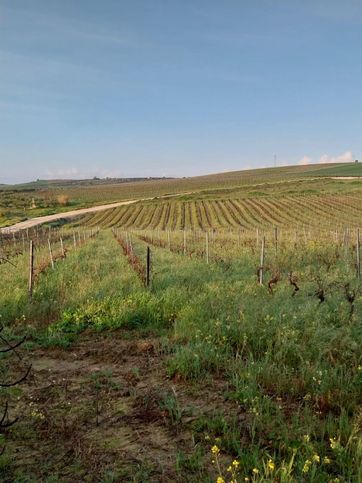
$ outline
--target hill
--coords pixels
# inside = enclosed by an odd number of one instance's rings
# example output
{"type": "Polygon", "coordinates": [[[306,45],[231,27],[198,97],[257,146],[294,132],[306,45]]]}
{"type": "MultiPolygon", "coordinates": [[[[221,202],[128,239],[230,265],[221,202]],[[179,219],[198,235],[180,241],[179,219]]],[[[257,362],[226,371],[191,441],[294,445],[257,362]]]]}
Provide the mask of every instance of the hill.
{"type": "Polygon", "coordinates": [[[360,192],[359,184],[346,184],[330,178],[341,172],[345,176],[356,176],[356,172],[361,169],[360,165],[346,164],[291,166],[236,171],[183,178],[144,178],[73,180],[41,180],[26,184],[0,187],[0,226],[5,226],[32,217],[52,214],[69,210],[110,203],[130,199],[140,199],[153,198],[167,195],[172,196],[183,194],[191,199],[224,199],[244,197],[259,197],[264,195],[325,194],[360,192]]]}

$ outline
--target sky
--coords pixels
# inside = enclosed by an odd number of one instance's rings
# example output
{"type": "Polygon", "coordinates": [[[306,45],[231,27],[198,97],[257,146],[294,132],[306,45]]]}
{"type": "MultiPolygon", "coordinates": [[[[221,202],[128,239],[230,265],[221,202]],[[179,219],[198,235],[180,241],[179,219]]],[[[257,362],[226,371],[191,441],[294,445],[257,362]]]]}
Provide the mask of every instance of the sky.
{"type": "Polygon", "coordinates": [[[362,155],[362,0],[30,0],[0,0],[0,182],[21,182],[33,179],[140,176],[190,176],[224,171],[273,166],[275,154],[278,165],[336,161],[351,161],[362,155]]]}

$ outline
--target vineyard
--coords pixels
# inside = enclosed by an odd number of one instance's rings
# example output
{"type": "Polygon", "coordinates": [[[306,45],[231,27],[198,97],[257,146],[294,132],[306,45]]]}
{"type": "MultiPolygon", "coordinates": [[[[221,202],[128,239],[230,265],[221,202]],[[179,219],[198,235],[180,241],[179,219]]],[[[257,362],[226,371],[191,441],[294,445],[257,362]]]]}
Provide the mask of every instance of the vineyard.
{"type": "MultiPolygon", "coordinates": [[[[7,339],[14,345],[26,335],[20,361],[9,360],[7,377],[14,377],[31,364],[30,375],[15,391],[3,391],[0,401],[19,422],[3,431],[6,450],[1,459],[1,476],[4,481],[23,481],[43,481],[50,471],[60,481],[214,481],[218,478],[257,481],[359,481],[361,475],[361,416],[362,376],[361,339],[362,295],[359,230],[355,228],[311,226],[298,229],[277,226],[247,230],[196,230],[138,230],[108,221],[113,230],[84,227],[40,228],[2,237],[1,292],[1,319],[7,339]],[[33,288],[29,294],[29,243],[34,244],[33,288]],[[15,454],[27,455],[32,447],[32,461],[15,458],[15,454]]],[[[345,198],[340,206],[347,214],[358,201],[345,198]]],[[[159,213],[164,212],[172,203],[162,202],[159,213]]],[[[129,207],[134,219],[141,206],[129,207]]],[[[218,206],[217,202],[208,202],[203,206],[218,206]]]]}
{"type": "Polygon", "coordinates": [[[117,180],[75,180],[39,181],[21,185],[8,186],[4,185],[0,186],[0,226],[4,226],[33,217],[64,212],[68,210],[132,199],[146,199],[164,196],[175,196],[187,193],[191,196],[206,199],[257,197],[261,194],[279,194],[283,193],[287,196],[293,194],[352,194],[361,195],[359,182],[351,180],[347,183],[342,180],[333,179],[334,176],[362,176],[361,164],[344,164],[342,165],[327,164],[323,166],[319,165],[291,166],[230,172],[188,178],[168,179],[142,179],[137,181],[117,180]]]}
{"type": "Polygon", "coordinates": [[[172,230],[247,229],[277,227],[291,227],[320,226],[333,228],[347,226],[355,227],[360,225],[362,212],[361,203],[362,195],[331,195],[321,196],[309,195],[311,196],[267,197],[219,200],[206,200],[184,201],[177,200],[145,203],[141,202],[128,206],[106,210],[94,215],[87,215],[77,221],[77,225],[106,228],[113,227],[123,227],[135,229],[172,230]]]}
{"type": "Polygon", "coordinates": [[[217,189],[147,200],[30,229],[0,234],[0,370],[0,440],[4,450],[0,457],[0,481],[181,482],[362,482],[362,365],[361,192],[358,184],[336,181],[307,180],[276,182],[276,175],[265,184],[217,189]]]}

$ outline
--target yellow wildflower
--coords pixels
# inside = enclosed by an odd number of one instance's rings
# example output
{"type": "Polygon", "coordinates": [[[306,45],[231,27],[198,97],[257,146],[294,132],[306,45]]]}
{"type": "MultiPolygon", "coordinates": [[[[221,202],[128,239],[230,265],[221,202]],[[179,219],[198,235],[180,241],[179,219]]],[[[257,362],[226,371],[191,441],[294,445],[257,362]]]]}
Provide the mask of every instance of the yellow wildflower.
{"type": "Polygon", "coordinates": [[[324,457],[323,462],[325,464],[330,464],[331,462],[331,461],[328,457],[324,457]]]}
{"type": "Polygon", "coordinates": [[[223,477],[219,476],[216,481],[216,483],[225,483],[225,481],[223,477]]]}
{"type": "Polygon", "coordinates": [[[234,460],[232,463],[232,464],[234,468],[238,468],[240,464],[237,460],[234,460]]]}
{"type": "Polygon", "coordinates": [[[211,449],[211,451],[212,453],[217,455],[218,454],[220,453],[220,450],[218,446],[216,445],[214,445],[211,449]]]}
{"type": "Polygon", "coordinates": [[[318,454],[314,453],[312,458],[314,462],[320,463],[320,456],[318,454]]]}
{"type": "Polygon", "coordinates": [[[332,449],[336,449],[337,448],[339,443],[337,439],[338,438],[330,438],[330,446],[332,449]]]}
{"type": "Polygon", "coordinates": [[[267,464],[268,469],[271,469],[269,470],[274,471],[275,467],[275,464],[274,463],[270,458],[267,464]]]}
{"type": "Polygon", "coordinates": [[[309,470],[312,462],[310,460],[306,460],[302,470],[304,474],[305,473],[308,473],[309,470]]]}
{"type": "Polygon", "coordinates": [[[259,474],[259,470],[257,468],[253,468],[252,472],[254,472],[252,473],[256,475],[259,474]]]}

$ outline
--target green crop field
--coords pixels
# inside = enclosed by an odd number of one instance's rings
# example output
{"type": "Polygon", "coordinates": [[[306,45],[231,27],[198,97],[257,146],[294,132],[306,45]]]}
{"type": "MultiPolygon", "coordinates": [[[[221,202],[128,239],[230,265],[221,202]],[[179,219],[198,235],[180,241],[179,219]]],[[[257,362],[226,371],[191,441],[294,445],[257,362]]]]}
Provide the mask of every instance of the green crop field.
{"type": "Polygon", "coordinates": [[[334,227],[343,225],[354,226],[361,226],[361,208],[362,194],[356,195],[324,195],[240,198],[186,201],[177,200],[147,203],[139,203],[103,211],[96,214],[89,214],[78,220],[75,224],[84,225],[92,227],[99,226],[103,228],[112,227],[120,227],[140,229],[179,230],[204,230],[228,228],[233,229],[240,229],[265,228],[274,226],[287,227],[317,226],[334,227]]]}
{"type": "Polygon", "coordinates": [[[59,226],[45,226],[0,236],[0,336],[5,352],[0,352],[2,380],[21,383],[0,388],[0,412],[11,425],[1,434],[0,481],[189,482],[362,482],[362,291],[360,257],[360,239],[362,192],[359,180],[330,179],[335,176],[358,176],[354,165],[321,165],[248,171],[177,180],[154,180],[112,184],[40,188],[36,195],[53,199],[62,191],[82,206],[124,199],[156,198],[74,219],[59,226]]]}

